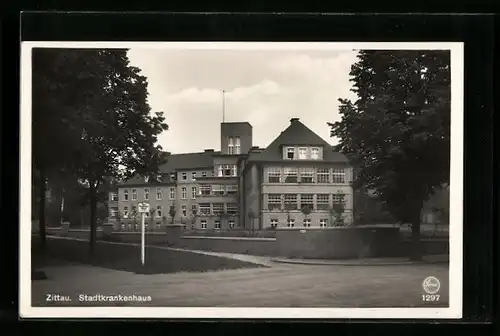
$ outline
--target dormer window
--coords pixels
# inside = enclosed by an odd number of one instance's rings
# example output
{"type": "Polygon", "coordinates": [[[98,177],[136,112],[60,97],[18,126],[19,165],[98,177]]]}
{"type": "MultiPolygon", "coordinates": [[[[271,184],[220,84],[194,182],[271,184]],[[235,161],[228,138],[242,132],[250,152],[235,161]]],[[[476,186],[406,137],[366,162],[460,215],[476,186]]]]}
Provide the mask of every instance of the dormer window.
{"type": "Polygon", "coordinates": [[[287,150],[287,159],[289,159],[293,160],[295,157],[295,148],[293,147],[288,147],[287,150]]]}
{"type": "Polygon", "coordinates": [[[300,147],[298,152],[298,156],[300,157],[297,157],[301,160],[303,160],[307,159],[307,148],[305,147],[300,147]]]}
{"type": "Polygon", "coordinates": [[[320,159],[319,150],[319,148],[318,147],[315,147],[311,148],[311,159],[316,160],[320,159]]]}

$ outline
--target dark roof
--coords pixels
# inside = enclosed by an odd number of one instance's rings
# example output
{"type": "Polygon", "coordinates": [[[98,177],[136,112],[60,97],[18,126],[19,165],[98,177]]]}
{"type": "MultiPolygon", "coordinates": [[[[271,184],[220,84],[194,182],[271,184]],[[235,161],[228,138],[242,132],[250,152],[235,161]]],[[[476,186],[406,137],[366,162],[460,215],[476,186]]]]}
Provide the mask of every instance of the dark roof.
{"type": "Polygon", "coordinates": [[[168,173],[173,172],[179,170],[186,170],[213,167],[213,156],[221,153],[218,151],[205,151],[207,152],[202,152],[179,154],[173,154],[168,156],[166,163],[159,167],[159,171],[162,173],[168,173]]]}
{"type": "Polygon", "coordinates": [[[319,146],[323,147],[323,161],[334,162],[340,162],[347,163],[348,159],[341,153],[335,152],[330,144],[324,140],[302,123],[296,118],[292,118],[289,127],[284,130],[265,150],[260,153],[252,152],[249,153],[249,161],[282,161],[282,145],[289,145],[319,146]]]}

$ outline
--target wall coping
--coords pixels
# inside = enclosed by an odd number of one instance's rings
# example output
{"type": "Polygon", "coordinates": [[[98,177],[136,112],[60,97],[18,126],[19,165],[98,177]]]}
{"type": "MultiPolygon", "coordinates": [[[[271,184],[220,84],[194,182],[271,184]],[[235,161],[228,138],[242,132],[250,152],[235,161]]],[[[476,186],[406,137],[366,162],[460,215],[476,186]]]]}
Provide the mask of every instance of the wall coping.
{"type": "Polygon", "coordinates": [[[224,240],[245,241],[276,241],[276,238],[255,237],[231,237],[213,236],[215,237],[207,236],[183,236],[180,238],[185,239],[205,239],[220,240],[224,240]]]}
{"type": "Polygon", "coordinates": [[[365,229],[398,229],[399,231],[399,227],[387,226],[377,226],[375,225],[371,226],[367,225],[369,226],[355,226],[333,227],[277,227],[276,230],[279,231],[327,231],[342,230],[365,229]]]}
{"type": "MultiPolygon", "coordinates": [[[[113,231],[112,234],[119,235],[139,235],[142,233],[140,232],[130,232],[122,231],[124,232],[118,231],[113,231]]],[[[166,235],[166,232],[147,232],[146,230],[145,234],[148,235],[166,235]]]]}

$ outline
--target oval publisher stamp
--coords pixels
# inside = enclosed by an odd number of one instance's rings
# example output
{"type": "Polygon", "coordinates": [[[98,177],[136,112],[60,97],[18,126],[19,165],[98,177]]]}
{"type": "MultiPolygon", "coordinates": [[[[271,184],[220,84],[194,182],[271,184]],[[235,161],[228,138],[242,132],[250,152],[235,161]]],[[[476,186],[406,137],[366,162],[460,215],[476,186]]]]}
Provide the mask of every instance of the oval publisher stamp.
{"type": "Polygon", "coordinates": [[[439,279],[433,276],[429,276],[423,280],[422,286],[424,290],[427,294],[435,294],[439,292],[441,284],[440,283],[439,279]]]}

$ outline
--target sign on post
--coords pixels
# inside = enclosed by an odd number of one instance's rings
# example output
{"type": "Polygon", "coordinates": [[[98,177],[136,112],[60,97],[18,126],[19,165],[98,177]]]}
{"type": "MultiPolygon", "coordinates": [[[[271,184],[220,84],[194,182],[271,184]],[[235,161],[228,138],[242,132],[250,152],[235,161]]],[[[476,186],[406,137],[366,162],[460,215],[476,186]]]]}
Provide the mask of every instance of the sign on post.
{"type": "Polygon", "coordinates": [[[147,214],[150,210],[150,205],[147,203],[139,203],[138,206],[139,213],[141,213],[142,220],[141,223],[141,262],[144,267],[145,261],[145,220],[146,212],[147,214]]]}

